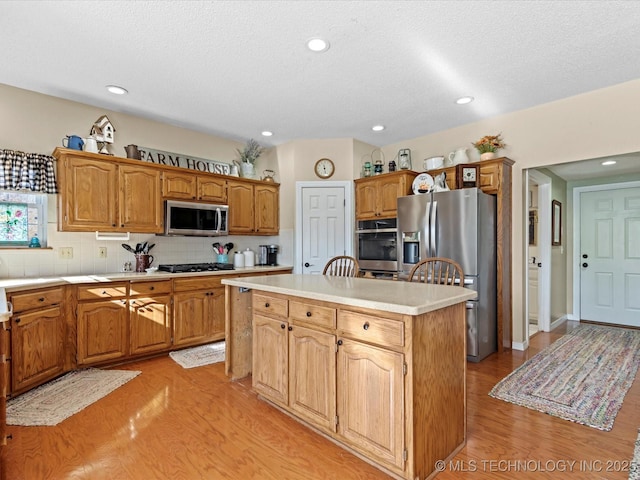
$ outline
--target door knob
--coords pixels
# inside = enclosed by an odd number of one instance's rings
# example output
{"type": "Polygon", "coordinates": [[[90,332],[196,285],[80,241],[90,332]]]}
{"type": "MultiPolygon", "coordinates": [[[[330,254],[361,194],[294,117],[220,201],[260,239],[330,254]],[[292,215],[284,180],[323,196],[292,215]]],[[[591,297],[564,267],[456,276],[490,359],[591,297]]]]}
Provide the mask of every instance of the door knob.
{"type": "Polygon", "coordinates": [[[542,263],[540,262],[538,263],[537,264],[538,267],[542,267],[542,263]]]}
{"type": "Polygon", "coordinates": [[[312,266],[314,265],[312,265],[307,262],[305,262],[304,266],[308,268],[308,267],[312,266]]]}
{"type": "Polygon", "coordinates": [[[588,255],[587,254],[583,254],[582,257],[582,258],[587,259],[588,257],[588,255]]]}
{"type": "Polygon", "coordinates": [[[588,262],[587,264],[586,262],[582,264],[582,267],[587,268],[588,266],[588,262]]]}

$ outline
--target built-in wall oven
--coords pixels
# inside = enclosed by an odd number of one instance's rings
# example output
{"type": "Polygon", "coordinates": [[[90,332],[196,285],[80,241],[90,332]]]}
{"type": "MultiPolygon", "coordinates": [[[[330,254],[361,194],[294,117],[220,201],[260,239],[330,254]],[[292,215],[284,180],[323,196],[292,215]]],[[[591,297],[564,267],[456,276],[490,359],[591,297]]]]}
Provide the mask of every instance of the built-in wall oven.
{"type": "Polygon", "coordinates": [[[386,273],[394,273],[398,271],[397,254],[397,218],[386,219],[359,221],[357,226],[356,235],[356,255],[360,269],[364,271],[386,273]]]}

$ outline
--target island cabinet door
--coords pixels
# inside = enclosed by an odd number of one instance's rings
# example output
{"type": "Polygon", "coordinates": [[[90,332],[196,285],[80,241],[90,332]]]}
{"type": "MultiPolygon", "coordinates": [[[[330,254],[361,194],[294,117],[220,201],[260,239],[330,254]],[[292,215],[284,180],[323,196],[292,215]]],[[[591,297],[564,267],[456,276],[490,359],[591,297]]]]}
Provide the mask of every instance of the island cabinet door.
{"type": "Polygon", "coordinates": [[[316,426],[332,432],[336,432],[336,339],[334,335],[309,329],[304,327],[293,325],[289,334],[289,406],[295,414],[316,426]]]}
{"type": "Polygon", "coordinates": [[[152,297],[141,297],[130,300],[130,354],[134,355],[155,352],[165,350],[171,348],[171,312],[170,295],[164,296],[152,297]]]}
{"type": "Polygon", "coordinates": [[[346,339],[339,340],[337,369],[338,433],[350,446],[396,472],[401,472],[404,468],[404,355],[346,339]]]}
{"type": "Polygon", "coordinates": [[[253,316],[253,365],[252,380],[253,388],[260,394],[271,400],[284,406],[288,405],[289,392],[288,387],[288,322],[268,318],[258,315],[253,316]]]}

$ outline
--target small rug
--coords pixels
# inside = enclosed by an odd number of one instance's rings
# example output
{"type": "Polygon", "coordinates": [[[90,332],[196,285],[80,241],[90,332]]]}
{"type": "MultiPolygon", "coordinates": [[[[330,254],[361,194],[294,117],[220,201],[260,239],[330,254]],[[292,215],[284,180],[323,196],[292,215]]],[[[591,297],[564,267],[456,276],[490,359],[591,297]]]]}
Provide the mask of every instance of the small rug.
{"type": "Polygon", "coordinates": [[[640,480],[640,429],[638,432],[638,438],[636,439],[635,446],[634,455],[632,460],[630,464],[629,473],[629,480],[640,480]]]}
{"type": "Polygon", "coordinates": [[[624,398],[634,379],[640,363],[640,330],[590,325],[580,325],[527,361],[498,383],[488,394],[492,397],[605,431],[610,431],[624,398]]]}
{"type": "Polygon", "coordinates": [[[187,369],[221,362],[225,360],[225,342],[221,341],[188,349],[170,352],[170,356],[173,360],[184,368],[187,369]]]}
{"type": "Polygon", "coordinates": [[[7,425],[32,426],[54,426],[107,395],[141,373],[140,371],[113,370],[105,370],[89,368],[71,372],[63,376],[7,401],[7,425]]]}

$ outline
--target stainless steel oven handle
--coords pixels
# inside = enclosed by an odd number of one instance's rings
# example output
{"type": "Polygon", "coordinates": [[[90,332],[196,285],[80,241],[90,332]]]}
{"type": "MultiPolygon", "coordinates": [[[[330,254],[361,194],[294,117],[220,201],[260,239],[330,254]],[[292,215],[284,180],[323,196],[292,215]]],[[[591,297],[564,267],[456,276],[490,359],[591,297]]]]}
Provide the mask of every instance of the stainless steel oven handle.
{"type": "Polygon", "coordinates": [[[357,235],[358,234],[379,233],[395,233],[399,230],[396,228],[388,228],[384,229],[376,229],[356,230],[357,235]]]}
{"type": "Polygon", "coordinates": [[[220,230],[222,226],[222,213],[220,208],[216,208],[217,224],[217,226],[216,233],[220,233],[220,230]]]}

